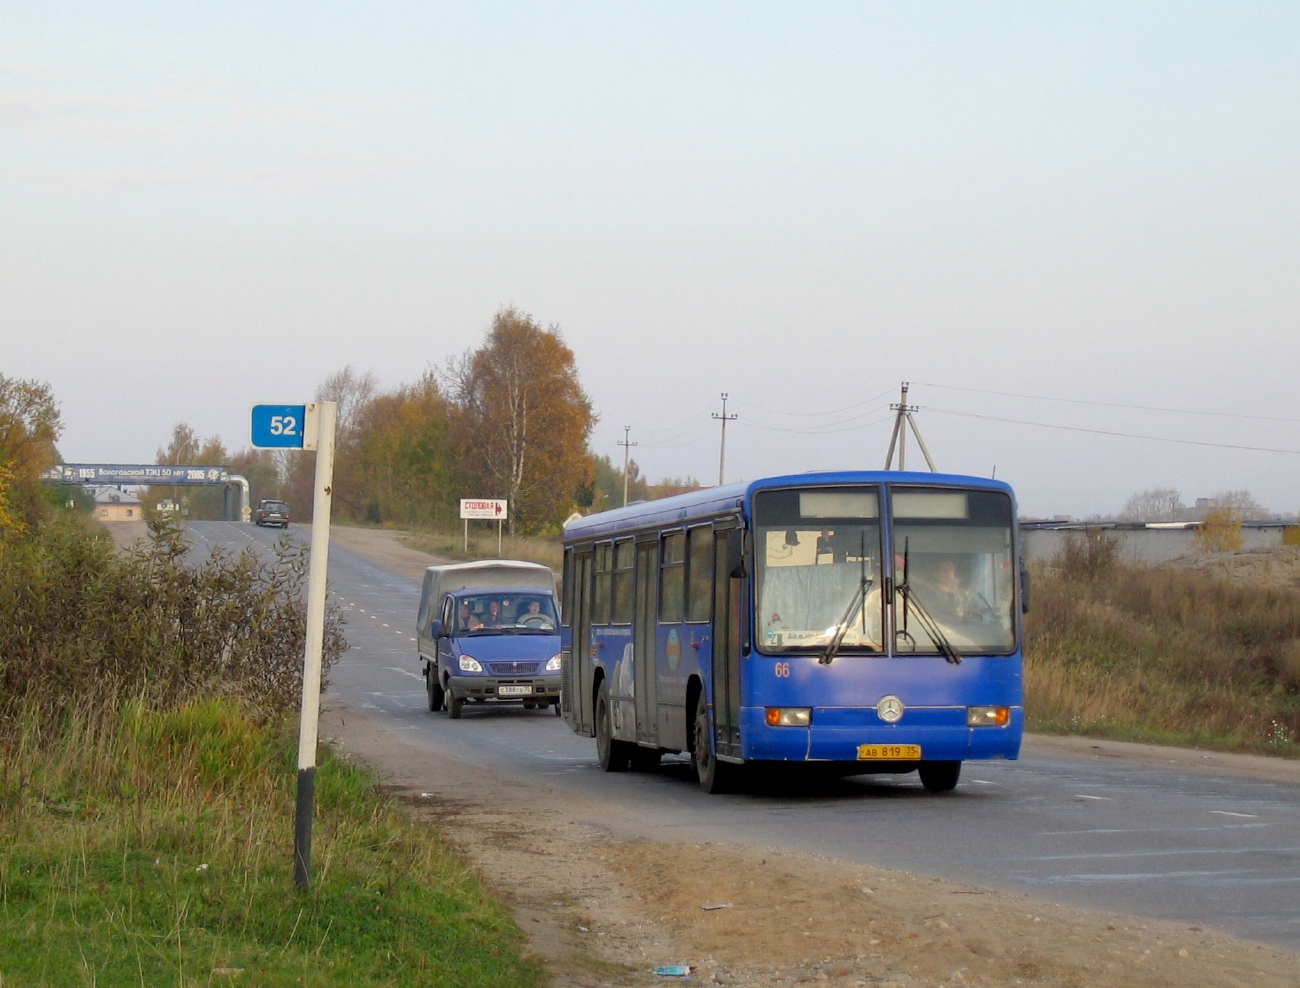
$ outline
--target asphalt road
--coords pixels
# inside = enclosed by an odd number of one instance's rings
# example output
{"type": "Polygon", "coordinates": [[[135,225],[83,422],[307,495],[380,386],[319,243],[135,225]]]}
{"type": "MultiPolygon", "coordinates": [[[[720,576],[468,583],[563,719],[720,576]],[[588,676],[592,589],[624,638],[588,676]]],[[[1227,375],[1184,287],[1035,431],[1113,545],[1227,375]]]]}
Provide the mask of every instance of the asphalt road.
{"type": "MultiPolygon", "coordinates": [[[[939,797],[924,793],[914,775],[792,782],[773,781],[739,795],[707,796],[690,780],[685,759],[666,759],[659,772],[606,775],[598,769],[593,740],[576,737],[553,712],[468,705],[460,722],[428,711],[412,630],[420,587],[346,549],[330,548],[330,587],[345,615],[350,649],[330,675],[329,693],[435,752],[611,804],[608,825],[658,839],[744,843],[788,848],[994,888],[1054,902],[1205,926],[1300,951],[1300,785],[1214,764],[1169,764],[1158,758],[1113,758],[1027,751],[1018,762],[967,762],[957,791],[939,797]]],[[[244,524],[199,521],[188,526],[197,550],[216,545],[269,549],[281,533],[244,524]]]]}

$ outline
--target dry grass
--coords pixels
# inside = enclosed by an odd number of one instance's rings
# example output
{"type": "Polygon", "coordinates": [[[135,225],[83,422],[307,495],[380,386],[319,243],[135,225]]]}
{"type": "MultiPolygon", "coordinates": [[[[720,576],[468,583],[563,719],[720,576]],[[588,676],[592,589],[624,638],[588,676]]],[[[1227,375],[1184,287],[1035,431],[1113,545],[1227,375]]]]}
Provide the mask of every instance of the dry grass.
{"type": "Polygon", "coordinates": [[[1121,565],[1104,547],[1075,546],[1037,573],[1033,610],[1026,619],[1026,703],[1031,728],[1186,743],[1300,755],[1300,595],[1292,590],[1238,586],[1208,574],[1176,568],[1121,565]]]}
{"type": "Polygon", "coordinates": [[[412,548],[454,561],[466,561],[501,558],[522,560],[547,565],[559,574],[561,570],[563,553],[561,540],[557,537],[503,536],[498,549],[497,532],[477,532],[471,529],[466,552],[464,532],[437,532],[416,530],[403,534],[400,541],[412,548]]]}

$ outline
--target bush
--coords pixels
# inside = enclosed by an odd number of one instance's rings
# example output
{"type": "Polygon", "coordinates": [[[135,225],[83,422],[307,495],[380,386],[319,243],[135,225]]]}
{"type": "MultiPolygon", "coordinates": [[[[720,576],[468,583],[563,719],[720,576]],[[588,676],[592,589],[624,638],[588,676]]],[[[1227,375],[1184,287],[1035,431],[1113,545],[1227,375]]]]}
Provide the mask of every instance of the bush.
{"type": "Polygon", "coordinates": [[[1241,516],[1235,511],[1229,508],[1216,508],[1207,513],[1203,519],[1192,541],[1196,551],[1203,553],[1216,553],[1240,550],[1244,545],[1241,516]]]}
{"type": "Polygon", "coordinates": [[[1110,535],[1098,528],[1084,529],[1081,537],[1072,533],[1067,536],[1060,552],[1054,562],[1066,579],[1094,580],[1111,572],[1119,560],[1120,539],[1116,536],[1110,535]]]}
{"type": "MultiPolygon", "coordinates": [[[[162,516],[150,521],[152,542],[134,554],[122,556],[105,537],[88,535],[74,515],[54,514],[25,533],[0,541],[0,719],[26,701],[56,713],[78,697],[138,696],[165,709],[205,695],[235,695],[266,711],[290,710],[299,705],[305,633],[307,549],[281,541],[274,563],[262,563],[250,549],[238,554],[216,550],[205,560],[191,565],[178,518],[162,516]]],[[[346,646],[336,608],[327,617],[323,663],[327,670],[346,646]]]]}

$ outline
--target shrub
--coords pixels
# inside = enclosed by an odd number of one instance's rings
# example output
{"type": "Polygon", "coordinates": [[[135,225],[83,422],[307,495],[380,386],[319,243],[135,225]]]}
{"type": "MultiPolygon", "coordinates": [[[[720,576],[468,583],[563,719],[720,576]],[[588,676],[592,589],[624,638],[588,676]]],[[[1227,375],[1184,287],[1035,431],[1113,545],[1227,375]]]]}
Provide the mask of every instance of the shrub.
{"type": "MultiPolygon", "coordinates": [[[[236,695],[266,711],[291,710],[299,704],[305,632],[307,548],[281,540],[274,562],[262,563],[250,549],[238,554],[216,550],[205,560],[191,564],[178,519],[165,515],[150,521],[152,542],[134,554],[122,556],[105,537],[88,535],[74,515],[54,514],[20,536],[0,540],[0,720],[25,701],[55,713],[79,697],[138,696],[167,710],[201,695],[236,695]]],[[[326,670],[346,646],[336,608],[327,615],[323,665],[326,670]]]]}
{"type": "Polygon", "coordinates": [[[1207,553],[1226,552],[1240,550],[1244,544],[1242,533],[1242,519],[1237,512],[1229,508],[1217,508],[1208,512],[1203,519],[1193,539],[1193,545],[1198,552],[1207,553]]]}
{"type": "Polygon", "coordinates": [[[1105,575],[1113,570],[1119,560],[1120,539],[1116,536],[1111,535],[1098,528],[1084,529],[1081,537],[1072,533],[1067,536],[1060,552],[1054,562],[1067,579],[1093,580],[1105,575]]]}

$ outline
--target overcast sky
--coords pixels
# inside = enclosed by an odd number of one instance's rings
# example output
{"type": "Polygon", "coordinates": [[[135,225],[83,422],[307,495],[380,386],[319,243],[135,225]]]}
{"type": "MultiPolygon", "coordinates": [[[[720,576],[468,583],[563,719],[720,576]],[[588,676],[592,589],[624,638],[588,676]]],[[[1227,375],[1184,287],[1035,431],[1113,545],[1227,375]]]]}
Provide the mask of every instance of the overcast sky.
{"type": "Polygon", "coordinates": [[[1293,3],[411,4],[73,4],[8,2],[0,13],[0,374],[49,381],[61,404],[69,462],[150,462],[178,420],[242,448],[252,403],[309,401],[325,376],[349,363],[394,388],[481,341],[495,311],[509,303],[562,330],[599,417],[592,447],[621,465],[625,425],[644,474],[718,480],[720,393],[728,392],[727,481],[819,468],[881,467],[900,381],[910,380],[919,426],[940,469],[1006,478],[1030,515],[1113,513],[1137,489],[1174,486],[1188,499],[1243,487],[1276,512],[1300,509],[1300,7],[1293,3]]]}

